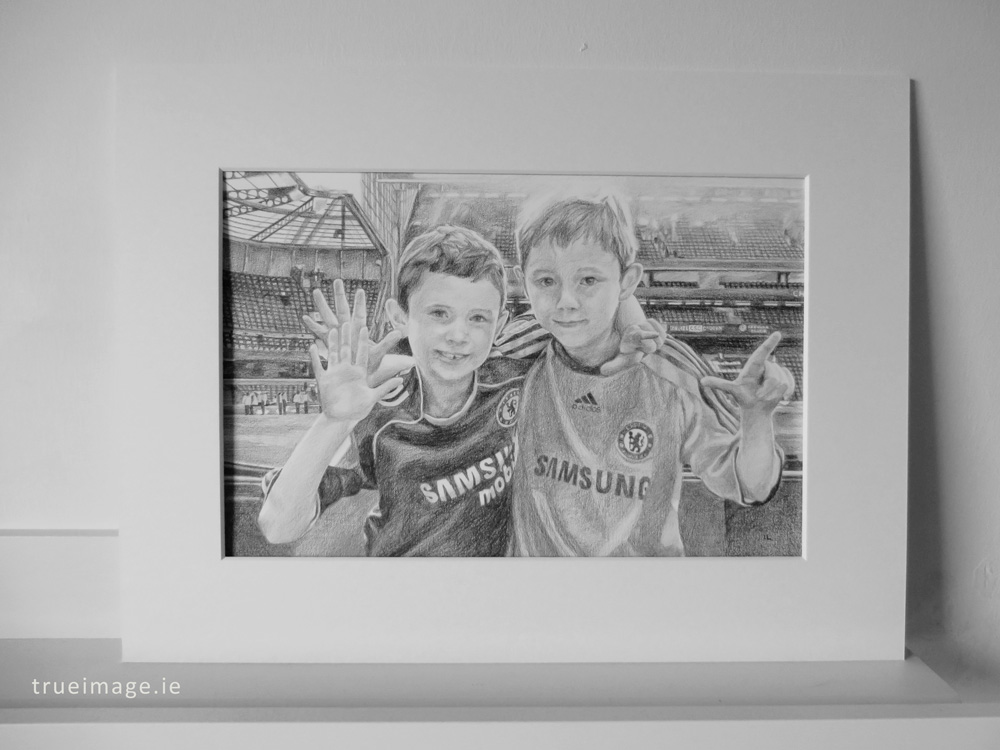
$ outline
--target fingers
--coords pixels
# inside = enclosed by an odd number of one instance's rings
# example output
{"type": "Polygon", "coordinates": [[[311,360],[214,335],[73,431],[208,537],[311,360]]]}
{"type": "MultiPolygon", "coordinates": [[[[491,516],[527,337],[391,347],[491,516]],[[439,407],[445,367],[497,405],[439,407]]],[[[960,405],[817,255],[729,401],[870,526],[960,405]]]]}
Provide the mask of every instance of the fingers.
{"type": "Polygon", "coordinates": [[[667,339],[667,332],[663,325],[658,321],[654,319],[647,319],[647,325],[648,329],[653,330],[656,334],[654,351],[660,347],[667,339]]]}
{"type": "Polygon", "coordinates": [[[373,356],[369,357],[369,386],[373,388],[377,387],[391,378],[412,370],[416,363],[412,357],[398,354],[389,354],[384,357],[378,365],[373,365],[373,356]]]}
{"type": "Polygon", "coordinates": [[[662,341],[658,332],[650,328],[641,328],[637,333],[637,346],[640,351],[646,354],[650,354],[656,351],[662,341]]]}
{"type": "Polygon", "coordinates": [[[380,341],[372,346],[371,357],[380,359],[397,346],[403,337],[403,332],[396,330],[392,330],[380,341]]]}
{"type": "Polygon", "coordinates": [[[354,324],[359,328],[367,324],[367,313],[366,294],[363,288],[359,287],[355,294],[354,304],[352,316],[354,324]]]}
{"type": "Polygon", "coordinates": [[[794,394],[796,381],[794,376],[789,369],[785,367],[772,358],[765,363],[761,380],[762,391],[780,400],[789,400],[794,394]]]}
{"type": "Polygon", "coordinates": [[[365,326],[360,329],[357,345],[357,350],[355,356],[355,364],[363,370],[367,374],[368,370],[369,354],[371,343],[369,337],[368,328],[365,326]]]}
{"type": "Polygon", "coordinates": [[[773,353],[778,344],[781,340],[781,332],[775,331],[751,354],[746,363],[747,366],[762,367],[766,361],[773,353]]]}
{"type": "Polygon", "coordinates": [[[403,337],[402,333],[398,331],[393,331],[388,334],[379,342],[372,345],[370,350],[369,359],[369,372],[373,369],[378,369],[383,359],[387,353],[394,349],[399,342],[403,337]]]}
{"type": "MultiPolygon", "coordinates": [[[[350,326],[344,326],[342,330],[338,332],[340,345],[339,352],[340,361],[349,364],[353,362],[352,342],[352,338],[350,330],[350,326]]],[[[331,347],[331,352],[335,351],[334,347],[331,347]]]]}
{"type": "Polygon", "coordinates": [[[380,401],[387,397],[390,393],[401,386],[404,381],[402,377],[394,377],[384,383],[380,386],[374,389],[374,396],[375,400],[380,401]]]}
{"type": "Polygon", "coordinates": [[[301,317],[304,324],[308,331],[318,338],[325,342],[326,335],[331,326],[321,324],[310,316],[305,315],[301,317]]]}
{"type": "Polygon", "coordinates": [[[345,323],[351,319],[351,313],[343,280],[338,278],[333,281],[333,287],[335,307],[335,311],[337,319],[345,323]]]}
{"type": "MultiPolygon", "coordinates": [[[[336,365],[343,356],[341,349],[341,342],[340,329],[333,328],[328,332],[326,341],[328,366],[336,365]]],[[[349,355],[347,360],[349,362],[349,355]]]]}
{"type": "Polygon", "coordinates": [[[339,322],[336,316],[330,307],[320,288],[313,289],[313,299],[315,306],[327,328],[331,328],[338,327],[339,322]]]}
{"type": "Polygon", "coordinates": [[[319,356],[318,348],[316,344],[312,344],[309,349],[309,354],[313,370],[314,376],[318,378],[324,371],[319,356]]]}

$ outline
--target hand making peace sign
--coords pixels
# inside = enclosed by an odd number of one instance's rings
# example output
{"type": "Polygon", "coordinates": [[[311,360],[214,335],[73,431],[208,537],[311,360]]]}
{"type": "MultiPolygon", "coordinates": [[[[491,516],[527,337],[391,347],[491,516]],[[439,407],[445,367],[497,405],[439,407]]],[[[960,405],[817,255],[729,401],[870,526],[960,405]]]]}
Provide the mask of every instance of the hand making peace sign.
{"type": "Polygon", "coordinates": [[[735,380],[731,381],[716,377],[705,377],[701,379],[702,386],[727,392],[733,397],[742,410],[753,410],[770,413],[781,401],[790,398],[795,388],[795,379],[791,372],[773,359],[773,353],[781,339],[781,332],[774,332],[751,354],[735,380]]]}

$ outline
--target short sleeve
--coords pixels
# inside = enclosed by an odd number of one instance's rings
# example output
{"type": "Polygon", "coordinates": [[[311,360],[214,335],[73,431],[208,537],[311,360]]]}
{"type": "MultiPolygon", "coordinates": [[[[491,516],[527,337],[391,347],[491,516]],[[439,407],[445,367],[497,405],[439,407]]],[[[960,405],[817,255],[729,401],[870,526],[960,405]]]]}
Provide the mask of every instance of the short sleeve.
{"type": "Polygon", "coordinates": [[[333,461],[339,461],[337,465],[343,468],[350,468],[356,472],[360,484],[355,492],[361,489],[377,489],[377,480],[375,474],[374,443],[374,436],[379,423],[370,415],[356,426],[349,443],[349,449],[342,458],[339,450],[333,461]]]}

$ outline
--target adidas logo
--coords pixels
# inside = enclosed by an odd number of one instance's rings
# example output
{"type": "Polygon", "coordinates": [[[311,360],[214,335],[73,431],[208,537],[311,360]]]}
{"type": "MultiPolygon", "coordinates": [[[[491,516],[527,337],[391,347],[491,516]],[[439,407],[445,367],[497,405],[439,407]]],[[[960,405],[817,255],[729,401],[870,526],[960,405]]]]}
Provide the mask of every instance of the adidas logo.
{"type": "Polygon", "coordinates": [[[578,409],[596,413],[600,412],[601,410],[594,396],[591,392],[589,392],[573,401],[572,408],[574,409],[578,409]]]}

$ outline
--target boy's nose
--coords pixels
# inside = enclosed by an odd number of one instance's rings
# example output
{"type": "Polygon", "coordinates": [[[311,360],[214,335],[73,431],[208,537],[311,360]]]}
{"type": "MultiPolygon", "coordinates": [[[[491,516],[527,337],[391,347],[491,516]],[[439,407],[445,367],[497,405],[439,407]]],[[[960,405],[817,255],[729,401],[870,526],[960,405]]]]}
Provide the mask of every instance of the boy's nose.
{"type": "Polygon", "coordinates": [[[571,293],[569,285],[564,285],[561,290],[557,304],[558,309],[573,309],[578,306],[578,302],[573,294],[571,293]]]}
{"type": "Polygon", "coordinates": [[[469,336],[468,327],[464,321],[458,320],[448,327],[446,334],[448,340],[455,342],[463,342],[467,340],[469,336]]]}

